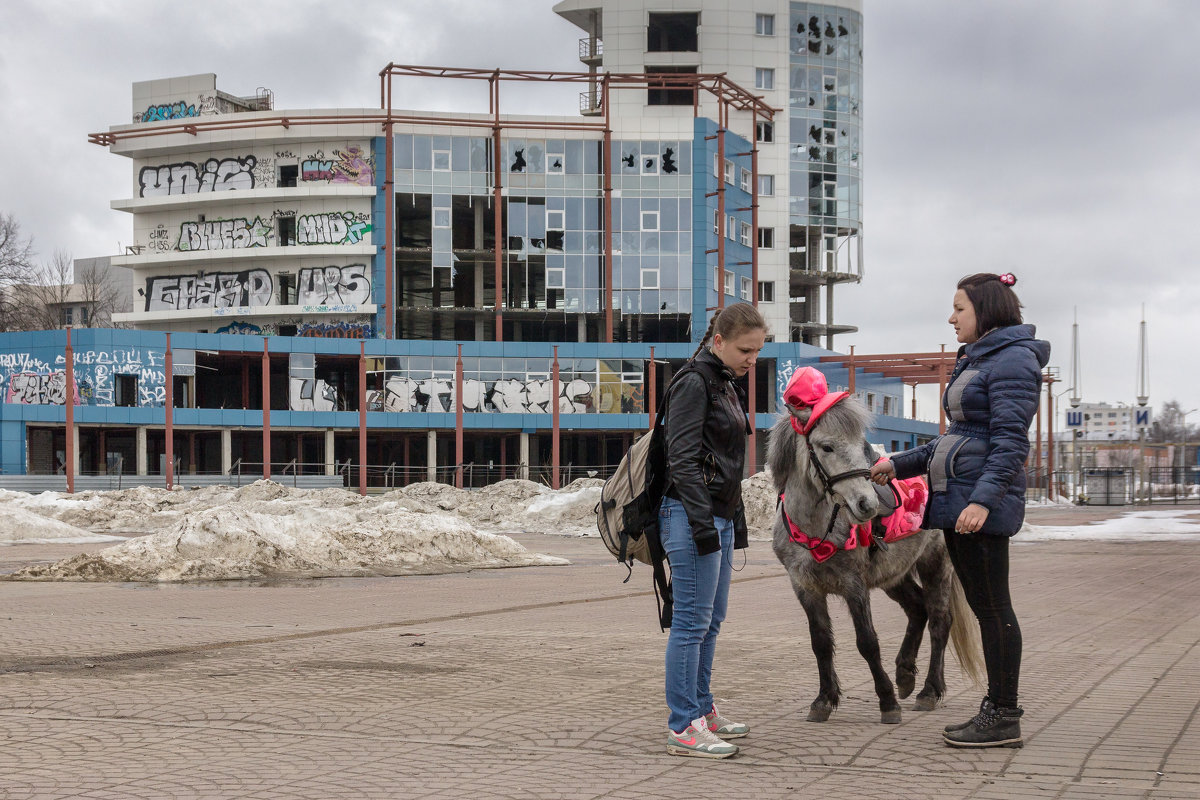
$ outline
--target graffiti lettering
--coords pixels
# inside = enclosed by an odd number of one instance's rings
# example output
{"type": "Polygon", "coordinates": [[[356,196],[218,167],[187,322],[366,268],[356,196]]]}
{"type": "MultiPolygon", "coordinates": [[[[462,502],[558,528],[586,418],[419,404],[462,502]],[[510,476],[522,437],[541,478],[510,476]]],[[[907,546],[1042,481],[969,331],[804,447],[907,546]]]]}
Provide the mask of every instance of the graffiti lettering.
{"type": "Polygon", "coordinates": [[[322,244],[356,244],[362,241],[364,234],[373,230],[370,222],[357,218],[350,212],[302,215],[298,219],[298,242],[303,245],[322,244]]]}
{"type": "Polygon", "coordinates": [[[289,409],[296,411],[331,411],[336,410],[338,399],[337,389],[318,379],[303,379],[294,377],[290,379],[289,396],[289,409]]]}
{"type": "Polygon", "coordinates": [[[338,323],[303,323],[298,326],[297,335],[302,337],[325,338],[371,339],[374,335],[373,326],[369,323],[336,322],[338,323]]]}
{"type": "Polygon", "coordinates": [[[191,275],[151,277],[147,279],[146,311],[165,310],[183,310],[199,308],[224,309],[249,306],[260,306],[270,304],[273,292],[273,282],[271,276],[266,270],[254,269],[236,273],[199,273],[191,275]]]}
{"type": "Polygon", "coordinates": [[[301,167],[301,180],[306,181],[330,181],[334,180],[333,161],[312,159],[307,159],[302,162],[301,167]]]}
{"type": "Polygon", "coordinates": [[[262,335],[263,332],[261,328],[252,324],[238,321],[229,324],[215,330],[214,332],[218,334],[262,335]]]}
{"type": "Polygon", "coordinates": [[[344,267],[329,266],[318,268],[300,269],[298,275],[298,301],[300,305],[331,305],[367,303],[371,296],[371,283],[367,273],[367,267],[361,263],[344,267]]]}
{"type": "Polygon", "coordinates": [[[201,166],[193,162],[184,162],[168,165],[143,167],[139,174],[140,196],[146,197],[200,193],[255,188],[254,170],[257,160],[252,154],[239,158],[209,159],[201,166]]]}
{"type": "Polygon", "coordinates": [[[143,112],[135,117],[135,122],[150,122],[192,117],[196,117],[200,115],[195,105],[189,105],[184,101],[178,101],[171,104],[151,105],[143,112]]]}
{"type": "Polygon", "coordinates": [[[185,251],[232,249],[268,246],[271,235],[272,227],[257,216],[253,221],[243,218],[200,222],[186,222],[181,224],[178,250],[185,251]]]}
{"type": "MultiPolygon", "coordinates": [[[[53,372],[48,374],[17,373],[10,377],[6,399],[8,403],[40,405],[64,405],[66,398],[66,372],[53,372]]],[[[74,404],[79,406],[80,400],[77,390],[74,394],[74,404]]]]}
{"type": "MultiPolygon", "coordinates": [[[[463,411],[491,413],[550,413],[549,404],[552,382],[541,379],[527,380],[505,379],[489,382],[464,378],[463,385],[463,411]]],[[[455,412],[454,381],[449,379],[428,379],[418,382],[408,377],[395,377],[387,379],[383,390],[368,392],[368,410],[398,412],[455,412]]],[[[577,378],[560,384],[558,403],[560,413],[586,413],[591,405],[592,386],[586,381],[577,378]]]]}

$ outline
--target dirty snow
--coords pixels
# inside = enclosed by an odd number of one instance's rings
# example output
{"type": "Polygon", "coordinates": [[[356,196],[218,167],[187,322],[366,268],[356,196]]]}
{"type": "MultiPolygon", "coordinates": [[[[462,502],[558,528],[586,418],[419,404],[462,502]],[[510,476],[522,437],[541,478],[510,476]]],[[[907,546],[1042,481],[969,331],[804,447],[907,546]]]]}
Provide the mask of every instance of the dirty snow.
{"type": "Polygon", "coordinates": [[[1128,541],[1200,541],[1200,516],[1195,509],[1154,509],[1127,511],[1111,519],[1072,526],[1041,526],[1025,523],[1014,542],[1031,542],[1061,540],[1128,541]]]}
{"type": "MultiPolygon", "coordinates": [[[[24,568],[7,579],[151,581],[208,580],[298,576],[317,577],[433,573],[476,568],[560,564],[564,561],[528,551],[506,534],[533,533],[596,537],[595,512],[603,481],[584,477],[557,491],[531,481],[507,480],[478,490],[461,490],[445,484],[421,483],[366,497],[342,489],[300,490],[262,480],[239,488],[225,486],[171,491],[143,487],[107,492],[29,494],[0,490],[0,544],[122,542],[115,546],[52,564],[24,568]]],[[[1018,542],[1070,539],[1154,541],[1168,539],[1200,540],[1200,514],[1186,509],[1130,510],[1107,521],[1071,526],[1024,526],[1018,542]]],[[[776,512],[774,491],[768,474],[761,473],[742,482],[750,537],[768,540],[776,512]]]]}

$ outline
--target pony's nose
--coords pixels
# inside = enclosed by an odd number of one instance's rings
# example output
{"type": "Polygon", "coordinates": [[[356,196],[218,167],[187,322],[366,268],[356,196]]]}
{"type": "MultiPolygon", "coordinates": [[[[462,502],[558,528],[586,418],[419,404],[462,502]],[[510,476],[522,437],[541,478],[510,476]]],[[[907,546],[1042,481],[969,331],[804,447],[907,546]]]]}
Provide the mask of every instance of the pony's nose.
{"type": "Polygon", "coordinates": [[[877,510],[878,505],[874,498],[866,497],[860,497],[855,504],[855,510],[859,519],[865,520],[874,516],[877,510]]]}

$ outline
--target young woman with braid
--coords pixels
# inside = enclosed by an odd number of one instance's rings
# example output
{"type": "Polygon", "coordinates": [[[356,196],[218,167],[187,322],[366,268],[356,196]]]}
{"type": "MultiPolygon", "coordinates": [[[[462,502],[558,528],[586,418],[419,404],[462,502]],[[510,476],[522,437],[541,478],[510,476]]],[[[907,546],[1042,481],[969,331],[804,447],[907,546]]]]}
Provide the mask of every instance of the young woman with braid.
{"type": "Polygon", "coordinates": [[[700,345],[666,395],[665,436],[667,455],[667,488],[660,507],[659,526],[663,547],[670,565],[674,608],[665,661],[665,692],[669,713],[668,754],[723,759],[738,753],[738,747],[724,740],[748,735],[749,727],[719,715],[709,686],[717,636],[726,612],[734,548],[745,548],[747,537],[741,494],[748,426],[744,394],[734,381],[748,374],[765,342],[766,324],[759,312],[748,303],[730,305],[714,316],[700,345]]]}

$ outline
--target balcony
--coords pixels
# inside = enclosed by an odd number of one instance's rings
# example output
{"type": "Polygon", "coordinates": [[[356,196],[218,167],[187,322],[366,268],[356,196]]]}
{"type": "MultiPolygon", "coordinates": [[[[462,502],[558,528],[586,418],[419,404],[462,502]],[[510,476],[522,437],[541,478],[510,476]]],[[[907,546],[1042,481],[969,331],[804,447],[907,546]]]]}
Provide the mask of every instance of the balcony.
{"type": "Polygon", "coordinates": [[[603,52],[603,44],[602,40],[589,37],[579,39],[579,59],[584,63],[590,65],[597,65],[602,62],[603,52]]]}
{"type": "Polygon", "coordinates": [[[584,116],[598,116],[603,113],[602,102],[602,92],[598,89],[593,89],[588,91],[580,93],[580,113],[584,116]]]}

